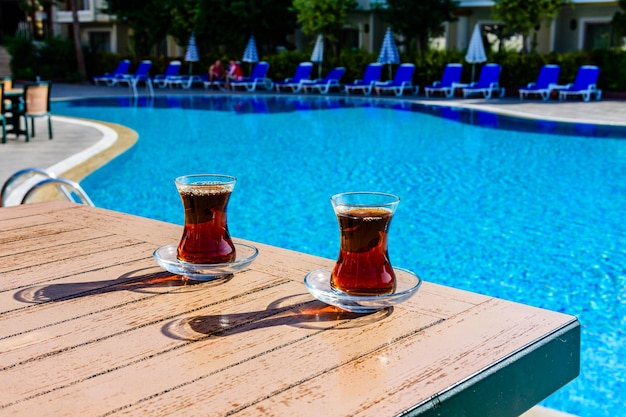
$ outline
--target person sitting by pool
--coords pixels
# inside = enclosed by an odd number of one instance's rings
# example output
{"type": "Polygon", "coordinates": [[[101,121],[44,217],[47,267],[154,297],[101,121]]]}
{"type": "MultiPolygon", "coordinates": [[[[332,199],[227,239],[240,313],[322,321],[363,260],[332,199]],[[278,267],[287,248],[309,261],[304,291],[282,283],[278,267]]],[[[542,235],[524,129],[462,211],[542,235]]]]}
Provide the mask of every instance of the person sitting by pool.
{"type": "Polygon", "coordinates": [[[214,81],[219,85],[223,81],[224,77],[224,72],[225,72],[224,68],[220,59],[217,59],[209,68],[208,72],[209,80],[209,86],[212,87],[214,81]]]}
{"type": "Polygon", "coordinates": [[[243,72],[240,66],[235,59],[231,58],[229,68],[226,75],[226,88],[230,90],[230,80],[241,81],[243,78],[243,72]]]}

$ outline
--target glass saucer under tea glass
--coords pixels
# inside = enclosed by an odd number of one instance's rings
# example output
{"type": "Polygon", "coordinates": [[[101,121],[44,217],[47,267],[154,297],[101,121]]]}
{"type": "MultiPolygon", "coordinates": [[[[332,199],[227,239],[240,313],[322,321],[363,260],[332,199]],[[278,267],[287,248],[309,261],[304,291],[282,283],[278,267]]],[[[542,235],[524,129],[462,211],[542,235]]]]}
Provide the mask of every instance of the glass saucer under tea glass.
{"type": "Polygon", "coordinates": [[[361,296],[355,296],[340,292],[331,288],[330,282],[332,270],[328,268],[322,268],[313,271],[307,274],[304,279],[305,285],[310,293],[317,299],[327,304],[335,306],[347,311],[358,313],[368,313],[396,305],[407,300],[415,294],[421,285],[422,281],[417,275],[410,271],[400,268],[393,268],[396,278],[396,289],[391,293],[379,295],[361,296]]]}
{"type": "Polygon", "coordinates": [[[163,269],[174,274],[180,275],[188,279],[198,281],[210,281],[222,277],[236,273],[248,267],[258,255],[258,249],[251,245],[240,243],[234,243],[236,251],[236,258],[233,262],[213,264],[196,264],[180,261],[177,257],[178,244],[171,244],[160,247],[154,251],[153,255],[156,261],[163,269]]]}

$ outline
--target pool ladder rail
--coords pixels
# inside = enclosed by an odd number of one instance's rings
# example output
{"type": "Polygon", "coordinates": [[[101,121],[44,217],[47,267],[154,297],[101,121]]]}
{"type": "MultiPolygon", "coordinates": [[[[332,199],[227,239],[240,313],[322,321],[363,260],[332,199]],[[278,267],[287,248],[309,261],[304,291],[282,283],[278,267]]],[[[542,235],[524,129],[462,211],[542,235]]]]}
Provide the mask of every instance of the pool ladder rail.
{"type": "Polygon", "coordinates": [[[32,177],[37,175],[46,177],[33,185],[27,190],[22,199],[20,204],[27,204],[29,200],[35,192],[41,188],[51,184],[56,186],[57,190],[61,192],[70,202],[81,203],[91,206],[95,206],[87,194],[78,183],[67,179],[58,177],[54,174],[44,169],[36,168],[27,168],[14,173],[4,184],[0,193],[0,207],[5,207],[9,189],[14,182],[19,179],[28,175],[32,177]]]}

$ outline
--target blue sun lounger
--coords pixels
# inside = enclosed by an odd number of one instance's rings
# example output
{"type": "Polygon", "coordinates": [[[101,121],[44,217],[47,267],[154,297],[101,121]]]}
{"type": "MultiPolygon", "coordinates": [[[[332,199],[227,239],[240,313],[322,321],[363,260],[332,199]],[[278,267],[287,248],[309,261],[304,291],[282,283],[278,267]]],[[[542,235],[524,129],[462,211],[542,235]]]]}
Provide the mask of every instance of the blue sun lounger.
{"type": "Polygon", "coordinates": [[[126,75],[117,81],[120,85],[126,83],[133,92],[133,96],[137,96],[137,87],[139,83],[143,82],[149,90],[151,96],[155,95],[154,94],[152,83],[152,81],[149,74],[152,64],[151,60],[143,60],[139,65],[135,73],[131,75],[126,75]]]}
{"type": "Polygon", "coordinates": [[[236,80],[230,81],[230,85],[234,91],[238,87],[242,87],[249,91],[255,91],[257,87],[262,87],[268,90],[273,90],[273,81],[267,77],[267,73],[269,68],[269,62],[261,61],[256,64],[253,69],[250,77],[238,81],[236,80]]]}
{"type": "Polygon", "coordinates": [[[504,96],[505,89],[499,87],[499,79],[501,71],[501,67],[499,64],[491,63],[483,66],[480,73],[479,79],[476,83],[472,83],[467,87],[463,88],[463,96],[466,98],[472,95],[482,95],[487,99],[492,98],[494,93],[498,93],[500,97],[504,96]]]}
{"type": "Polygon", "coordinates": [[[549,100],[551,93],[559,88],[558,81],[560,70],[560,65],[546,64],[541,68],[536,82],[531,82],[525,87],[519,88],[520,99],[526,98],[530,95],[538,95],[545,101],[549,100]]]}
{"type": "Polygon", "coordinates": [[[342,85],[341,87],[340,81],[346,70],[344,67],[336,67],[331,70],[324,79],[307,82],[303,82],[302,89],[306,92],[317,90],[317,92],[324,94],[328,93],[330,89],[335,88],[341,91],[342,85]]]}
{"type": "Polygon", "coordinates": [[[374,89],[378,95],[385,92],[391,92],[398,96],[402,96],[405,90],[407,90],[413,94],[417,94],[419,91],[419,86],[413,86],[412,81],[413,74],[415,69],[415,65],[410,63],[404,63],[399,66],[396,72],[393,80],[375,83],[374,89]]]}
{"type": "Polygon", "coordinates": [[[310,81],[310,77],[313,67],[312,62],[301,62],[298,66],[293,77],[287,78],[283,81],[279,81],[274,83],[276,90],[279,91],[282,89],[289,89],[293,92],[298,92],[301,90],[303,82],[310,81]]]}
{"type": "Polygon", "coordinates": [[[370,95],[375,84],[380,81],[382,73],[382,69],[383,65],[380,63],[369,63],[366,68],[362,79],[358,79],[353,82],[355,83],[343,85],[346,93],[350,94],[350,92],[361,91],[365,95],[370,95]]]}
{"type": "Polygon", "coordinates": [[[97,85],[101,82],[106,85],[111,86],[116,85],[119,80],[123,78],[127,74],[130,67],[130,60],[126,59],[119,61],[118,65],[114,71],[110,73],[106,73],[100,76],[94,76],[93,79],[94,83],[97,85]]]}
{"type": "Polygon", "coordinates": [[[602,90],[598,90],[596,85],[599,74],[599,67],[591,65],[584,65],[579,68],[575,79],[574,83],[566,85],[564,88],[559,90],[559,99],[564,100],[570,96],[581,96],[584,101],[588,102],[594,95],[597,101],[601,99],[602,90]]]}
{"type": "Polygon", "coordinates": [[[442,93],[445,97],[449,98],[453,97],[456,89],[466,85],[460,83],[462,71],[462,64],[458,63],[450,63],[445,66],[441,81],[436,81],[430,85],[425,87],[425,96],[427,97],[434,93],[442,93]]]}
{"type": "Polygon", "coordinates": [[[164,74],[156,75],[153,79],[153,83],[159,87],[164,88],[172,85],[178,81],[179,77],[178,75],[181,67],[181,61],[171,61],[168,65],[166,69],[164,74]]]}

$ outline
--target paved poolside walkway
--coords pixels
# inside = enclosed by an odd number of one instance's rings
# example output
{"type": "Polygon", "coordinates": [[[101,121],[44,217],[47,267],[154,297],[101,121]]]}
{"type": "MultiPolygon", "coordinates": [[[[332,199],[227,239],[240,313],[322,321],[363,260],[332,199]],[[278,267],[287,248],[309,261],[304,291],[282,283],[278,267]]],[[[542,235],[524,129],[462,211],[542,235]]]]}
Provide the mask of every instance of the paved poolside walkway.
{"type": "MultiPolygon", "coordinates": [[[[6,144],[0,144],[0,185],[4,183],[16,171],[29,167],[46,168],[58,175],[77,181],[82,178],[131,146],[137,138],[136,133],[125,127],[104,122],[80,120],[54,116],[53,121],[54,140],[48,140],[46,122],[42,118],[36,121],[36,136],[27,144],[23,136],[17,139],[11,134],[6,144]]],[[[522,101],[512,98],[487,100],[477,99],[429,99],[406,97],[406,99],[421,102],[487,110],[502,114],[569,122],[584,122],[626,126],[626,100],[606,100],[586,103],[577,101],[563,102],[522,101]]],[[[51,91],[52,100],[74,98],[112,96],[128,96],[128,89],[124,87],[109,87],[86,85],[54,84],[51,91]]],[[[563,417],[568,415],[540,407],[535,407],[522,417],[563,417]]],[[[174,94],[193,95],[207,94],[206,90],[199,88],[188,90],[156,89],[155,95],[170,95],[174,94]]],[[[18,194],[22,191],[17,188],[8,203],[19,204],[18,194]]],[[[225,94],[219,92],[213,94],[225,94]]]]}

